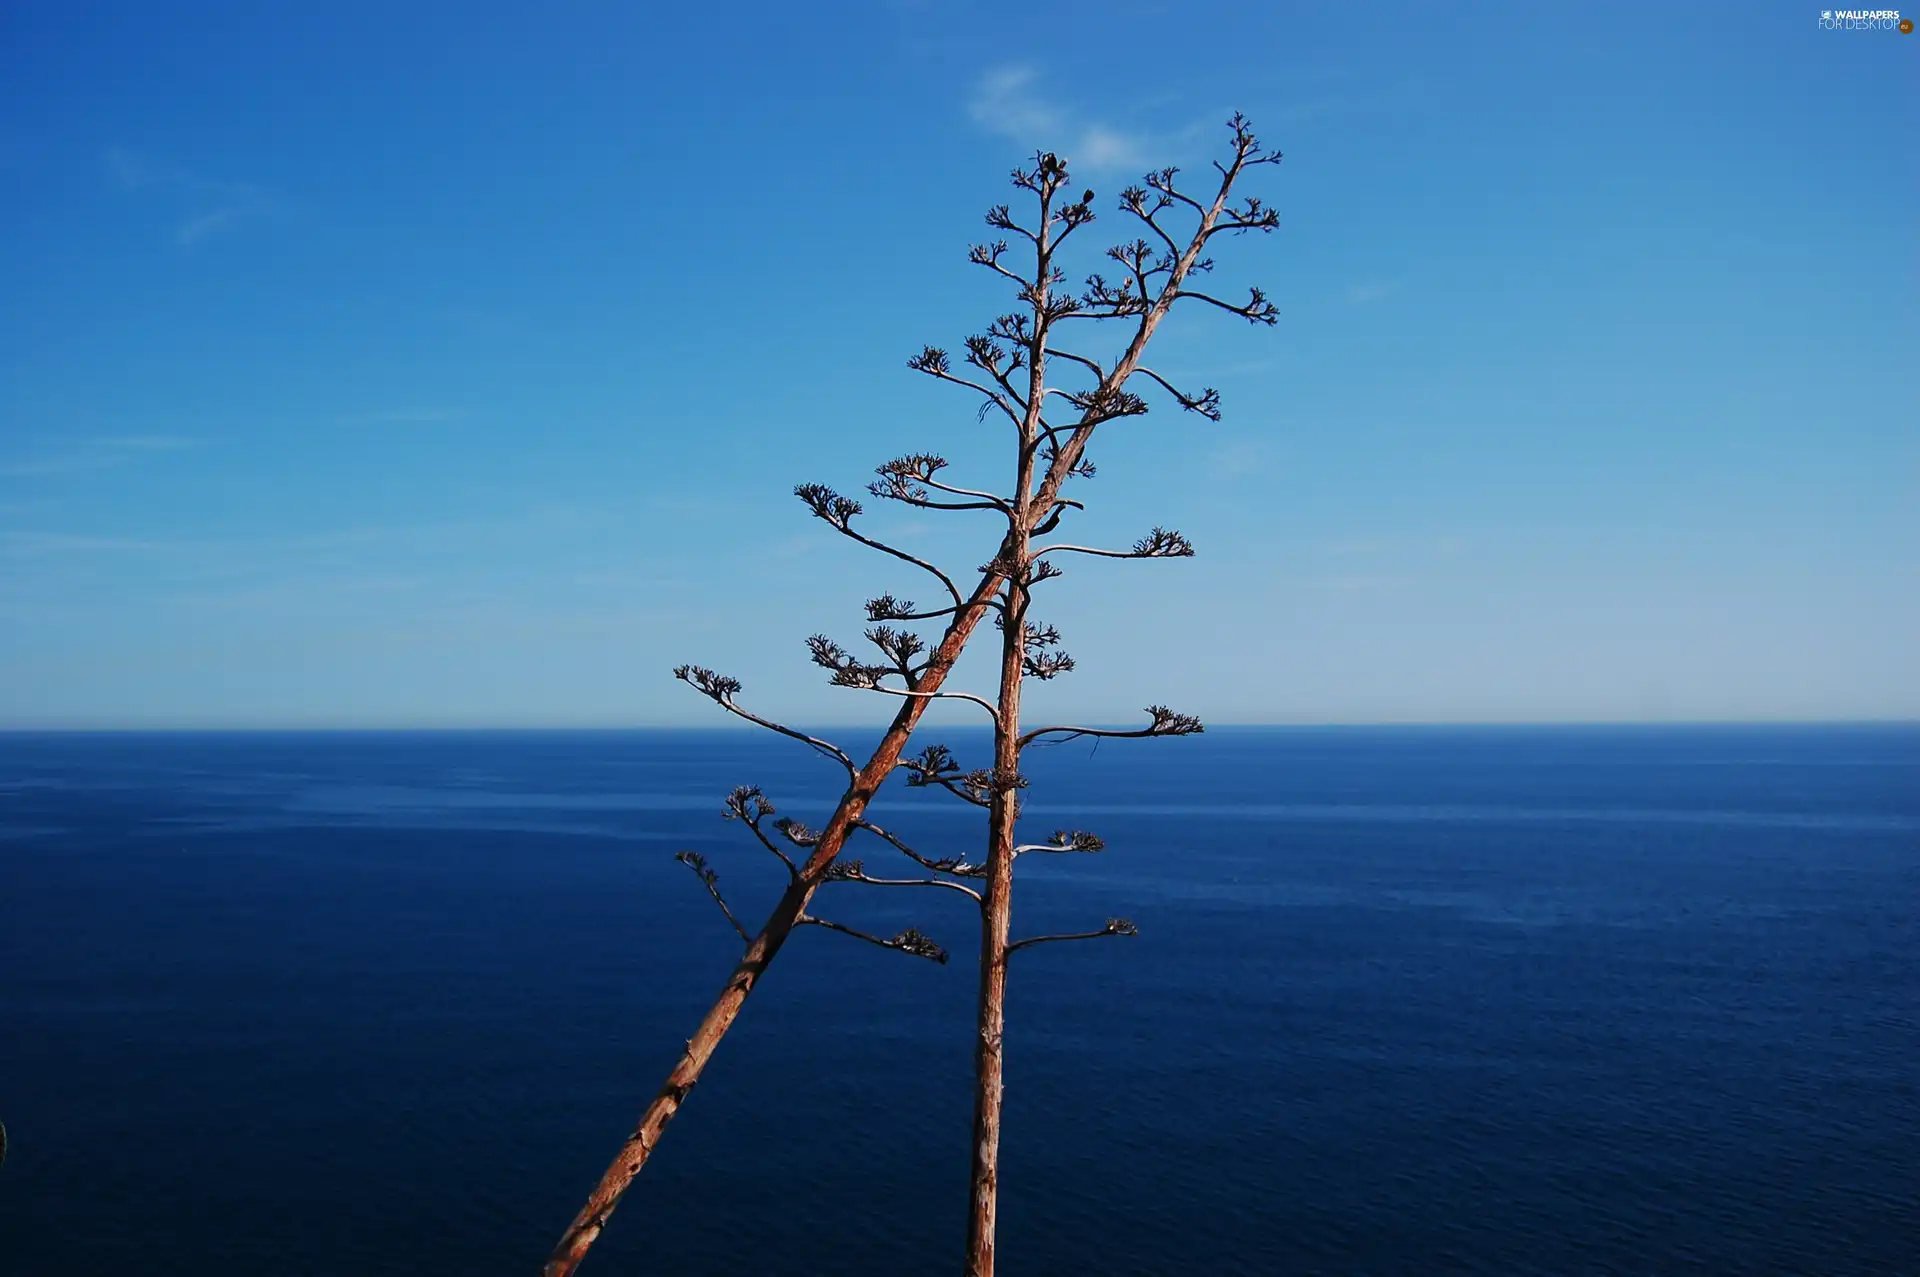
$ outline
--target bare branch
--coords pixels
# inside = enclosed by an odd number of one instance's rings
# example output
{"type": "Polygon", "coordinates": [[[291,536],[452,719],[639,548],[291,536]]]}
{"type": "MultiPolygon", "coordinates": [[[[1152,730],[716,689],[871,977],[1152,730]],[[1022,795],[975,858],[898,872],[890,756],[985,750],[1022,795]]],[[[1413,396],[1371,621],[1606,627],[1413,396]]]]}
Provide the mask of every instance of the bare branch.
{"type": "MultiPolygon", "coordinates": [[[[1020,347],[1011,351],[1000,345],[998,338],[1006,337],[1011,329],[1007,322],[1010,317],[1025,325],[1024,316],[1003,317],[991,326],[988,333],[966,337],[967,362],[991,375],[1009,402],[1024,411],[1029,407],[1026,397],[1016,388],[1011,379],[1012,374],[1027,366],[1031,351],[1030,341],[1021,341],[1020,347]]],[[[1031,287],[1025,294],[1033,294],[1031,287]]]]}
{"type": "Polygon", "coordinates": [[[937,786],[974,805],[984,808],[990,804],[990,789],[974,784],[974,779],[984,773],[977,772],[962,773],[945,745],[929,745],[917,758],[901,760],[900,767],[907,772],[907,787],[914,788],[937,786]]]}
{"type": "Polygon", "coordinates": [[[1034,321],[1028,316],[1014,311],[997,317],[990,325],[986,336],[988,340],[1001,340],[1023,349],[1031,349],[1035,334],[1034,321]]]}
{"type": "Polygon", "coordinates": [[[961,488],[936,481],[930,478],[925,481],[928,487],[953,494],[976,497],[1011,513],[1011,506],[1005,499],[989,492],[961,488]]]}
{"type": "Polygon", "coordinates": [[[1081,737],[1120,738],[1139,738],[1201,734],[1205,728],[1197,717],[1172,711],[1164,706],[1147,706],[1150,722],[1146,728],[1132,730],[1110,729],[1073,726],[1051,726],[1030,731],[1020,737],[1019,742],[1022,748],[1051,734],[1059,737],[1058,743],[1081,737]]]}
{"type": "Polygon", "coordinates": [[[1106,373],[1098,362],[1092,359],[1051,346],[1048,352],[1050,359],[1064,359],[1085,367],[1092,372],[1097,381],[1104,381],[1106,373]]]}
{"type": "Polygon", "coordinates": [[[917,488],[895,477],[870,483],[866,489],[874,496],[923,509],[953,511],[980,509],[997,509],[1004,513],[1008,512],[1005,504],[997,500],[985,500],[966,502],[946,502],[931,498],[924,488],[917,488]]]}
{"type": "MultiPolygon", "coordinates": [[[[936,862],[908,845],[895,835],[863,817],[854,822],[855,827],[863,830],[883,839],[899,851],[924,867],[931,869],[936,868],[936,862]]],[[[923,758],[929,753],[943,748],[938,746],[930,746],[927,751],[923,751],[923,758]]]]}
{"type": "Polygon", "coordinates": [[[1057,249],[1079,227],[1097,219],[1091,205],[1096,193],[1091,189],[1087,189],[1078,203],[1066,205],[1059,210],[1058,220],[1065,228],[1053,239],[1051,247],[1057,249]]]}
{"type": "Polygon", "coordinates": [[[796,486],[795,492],[815,515],[849,538],[921,568],[936,577],[948,591],[956,606],[962,605],[964,600],[953,581],[933,564],[866,536],[850,527],[852,519],[864,510],[859,502],[841,495],[824,485],[811,483],[796,486]]]}
{"type": "Polygon", "coordinates": [[[1249,231],[1269,232],[1279,227],[1279,216],[1277,210],[1267,207],[1259,197],[1248,197],[1240,207],[1232,210],[1209,230],[1208,237],[1227,232],[1245,233],[1249,231]]]}
{"type": "Polygon", "coordinates": [[[688,683],[730,712],[750,722],[807,744],[841,764],[848,772],[850,777],[857,775],[857,768],[847,754],[829,743],[759,716],[739,706],[733,698],[743,687],[737,679],[720,675],[703,667],[680,665],[673,670],[674,677],[688,683]]]}
{"type": "Polygon", "coordinates": [[[833,685],[865,690],[874,687],[881,678],[896,671],[887,666],[866,664],[859,661],[826,636],[816,634],[808,638],[807,642],[813,662],[831,672],[833,685]]]}
{"type": "MultiPolygon", "coordinates": [[[[1057,499],[1051,512],[1046,519],[1033,530],[1032,536],[1045,536],[1057,528],[1067,508],[1084,510],[1084,505],[1077,501],[1057,499]]],[[[1091,472],[1091,466],[1087,465],[1086,469],[1091,472]]]]}
{"type": "Polygon", "coordinates": [[[910,680],[918,670],[912,663],[914,658],[926,650],[925,642],[917,635],[903,630],[894,630],[891,626],[879,625],[865,631],[864,636],[887,656],[896,671],[910,680]]]}
{"type": "Polygon", "coordinates": [[[1148,174],[1144,179],[1146,185],[1166,199],[1179,202],[1187,205],[1204,216],[1208,211],[1206,207],[1178,190],[1175,184],[1175,177],[1181,171],[1173,166],[1148,174]]]}
{"type": "Polygon", "coordinates": [[[1280,151],[1262,149],[1244,113],[1236,112],[1227,123],[1235,135],[1236,168],[1260,164],[1279,164],[1284,157],[1280,151]]]}
{"type": "Polygon", "coordinates": [[[1194,553],[1191,543],[1179,532],[1156,527],[1151,533],[1137,541],[1130,551],[1118,551],[1073,545],[1054,544],[1036,550],[1034,557],[1053,552],[1071,552],[1103,557],[1129,559],[1143,558],[1192,557],[1194,553]]]}
{"type": "Polygon", "coordinates": [[[791,877],[798,877],[798,869],[790,858],[766,836],[759,823],[765,816],[774,814],[776,809],[757,786],[740,786],[729,792],[722,816],[728,820],[737,820],[747,825],[762,845],[785,865],[791,877]]]}
{"type": "Polygon", "coordinates": [[[1091,391],[1067,393],[1065,397],[1077,409],[1083,413],[1083,421],[1072,430],[1087,429],[1122,417],[1144,415],[1149,411],[1148,405],[1138,395],[1103,384],[1091,391]]]}
{"type": "Polygon", "coordinates": [[[996,707],[984,698],[970,693],[943,691],[920,691],[911,684],[925,667],[911,667],[904,662],[924,647],[917,636],[894,631],[886,626],[867,631],[867,637],[896,660],[892,666],[861,663],[828,637],[816,634],[807,640],[813,661],[831,672],[832,685],[906,698],[943,699],[965,701],[981,706],[995,722],[999,722],[996,707]],[[896,674],[909,681],[906,689],[887,687],[881,680],[896,674]]]}
{"type": "Polygon", "coordinates": [[[819,840],[819,835],[802,822],[788,817],[782,817],[774,822],[774,826],[782,835],[800,849],[812,849],[819,840]]]}
{"type": "Polygon", "coordinates": [[[826,485],[809,483],[795,486],[794,492],[809,508],[812,513],[838,530],[846,531],[852,518],[862,513],[863,507],[857,500],[842,496],[826,485]]]}
{"type": "MultiPolygon", "coordinates": [[[[1199,226],[1185,249],[1172,261],[1160,293],[1152,302],[1134,293],[1135,280],[1117,287],[1096,276],[1090,280],[1082,316],[1097,318],[1137,313],[1139,323],[1128,346],[1100,386],[1103,392],[1117,391],[1133,371],[1159,323],[1172,307],[1190,274],[1212,267],[1200,257],[1210,231],[1225,210],[1235,182],[1249,164],[1277,162],[1278,152],[1262,152],[1244,117],[1237,113],[1228,123],[1234,134],[1234,158],[1230,166],[1216,166],[1222,178],[1211,204],[1206,205],[1178,190],[1174,181],[1177,170],[1169,168],[1147,175],[1146,185],[1159,194],[1151,203],[1157,212],[1161,199],[1182,203],[1200,215],[1199,226]]],[[[1093,429],[1103,418],[1088,410],[1065,443],[1058,446],[1039,491],[1043,510],[1081,461],[1093,429]]],[[[1142,195],[1142,209],[1150,204],[1142,195]]]]}
{"type": "Polygon", "coordinates": [[[1103,851],[1106,845],[1103,839],[1089,832],[1075,830],[1071,831],[1061,830],[1054,833],[1049,843],[1018,845],[1012,849],[1015,856],[1030,852],[1053,853],[1091,853],[1103,851]]]}
{"type": "Polygon", "coordinates": [[[884,939],[859,930],[812,915],[802,914],[796,920],[796,925],[815,925],[863,940],[880,947],[894,950],[929,959],[943,965],[949,960],[947,951],[915,928],[910,927],[890,939],[884,939]]]}
{"type": "Polygon", "coordinates": [[[724,899],[717,885],[717,873],[708,866],[705,858],[696,852],[682,850],[676,854],[675,859],[686,865],[699,877],[718,906],[744,943],[751,944],[751,938],[724,899]]]}
{"type": "Polygon", "coordinates": [[[887,462],[875,471],[881,477],[867,488],[873,495],[931,509],[959,510],[993,508],[1011,516],[1012,505],[993,493],[955,487],[938,481],[933,476],[948,465],[944,458],[925,454],[914,454],[887,462]],[[930,499],[927,488],[978,499],[968,502],[943,502],[930,499]]]}
{"type": "MultiPolygon", "coordinates": [[[[986,872],[984,866],[973,865],[959,858],[935,858],[926,856],[909,846],[896,836],[863,818],[854,822],[856,827],[863,829],[885,840],[897,850],[930,871],[965,877],[983,877],[986,872]]],[[[933,746],[929,750],[937,750],[943,747],[933,746]]]]}
{"type": "Polygon", "coordinates": [[[1088,932],[1046,935],[1027,938],[1008,944],[1006,952],[1010,955],[1018,950],[1039,944],[1059,941],[1080,940],[1117,936],[1133,937],[1138,935],[1138,929],[1131,921],[1124,919],[1110,919],[1101,930],[1088,932]]]}
{"type": "MultiPolygon", "coordinates": [[[[1034,233],[1021,226],[1012,219],[1009,206],[1002,204],[990,208],[985,219],[988,225],[994,229],[1010,231],[1025,236],[1028,240],[1037,243],[1038,239],[1034,233]]],[[[1017,175],[1020,171],[1016,170],[1016,184],[1018,186],[1017,175]]]]}
{"type": "Polygon", "coordinates": [[[1146,376],[1161,386],[1186,410],[1196,412],[1217,424],[1222,418],[1219,392],[1212,387],[1204,388],[1199,396],[1190,396],[1181,391],[1159,374],[1143,366],[1136,369],[1138,373],[1146,376]]]}
{"type": "Polygon", "coordinates": [[[940,608],[921,611],[909,600],[898,600],[888,593],[865,602],[867,619],[875,621],[888,620],[914,620],[935,618],[955,615],[960,609],[952,605],[940,608]]]}
{"type": "Polygon", "coordinates": [[[914,886],[943,888],[963,893],[979,903],[982,898],[978,891],[961,883],[934,878],[922,879],[897,879],[879,878],[866,874],[862,860],[841,858],[836,860],[825,875],[825,881],[849,881],[881,886],[914,886]]]}
{"type": "MultiPolygon", "coordinates": [[[[1023,634],[1021,666],[1024,674],[1041,681],[1048,681],[1075,668],[1075,660],[1065,652],[1057,649],[1060,639],[1059,631],[1051,625],[1042,627],[1030,622],[1022,622],[1023,634]]],[[[996,624],[1004,633],[1007,618],[1004,613],[996,619],[996,624]]]]}
{"type": "Polygon", "coordinates": [[[996,390],[959,376],[952,374],[946,352],[935,347],[925,347],[921,354],[908,360],[908,367],[940,380],[972,389],[982,394],[990,404],[997,405],[1017,424],[1023,419],[1008,400],[1004,391],[996,390]]]}
{"type": "Polygon", "coordinates": [[[1151,307],[1150,299],[1135,291],[1137,280],[1131,277],[1117,285],[1109,284],[1103,274],[1094,273],[1087,276],[1084,291],[1080,299],[1083,308],[1070,317],[1089,319],[1112,319],[1146,314],[1151,307]]]}
{"type": "Polygon", "coordinates": [[[1030,286],[1030,281],[1000,264],[1000,257],[1004,255],[1008,247],[1005,241],[998,241],[988,244],[979,244],[971,246],[969,253],[969,261],[974,264],[981,265],[1020,285],[1023,290],[1030,286]]]}
{"type": "Polygon", "coordinates": [[[1251,287],[1249,302],[1243,305],[1235,305],[1201,292],[1183,289],[1174,294],[1176,298],[1191,298],[1202,301],[1254,322],[1271,326],[1277,322],[1278,310],[1267,298],[1265,293],[1259,287],[1251,287]]]}
{"type": "MultiPolygon", "coordinates": [[[[1143,187],[1133,186],[1123,191],[1121,197],[1121,208],[1137,217],[1157,234],[1165,246],[1169,256],[1177,258],[1180,252],[1178,245],[1160,225],[1156,219],[1158,213],[1172,206],[1174,200],[1170,194],[1159,190],[1151,200],[1143,187]]],[[[1172,170],[1166,170],[1170,183],[1172,170]]]]}
{"type": "Polygon", "coordinates": [[[1156,526],[1144,537],[1135,543],[1132,552],[1137,557],[1191,557],[1195,554],[1192,544],[1180,532],[1156,526]]]}
{"type": "Polygon", "coordinates": [[[1153,291],[1152,281],[1160,275],[1171,271],[1175,258],[1160,255],[1147,240],[1138,239],[1127,244],[1117,245],[1108,250],[1108,257],[1127,269],[1142,301],[1153,291]]]}
{"type": "Polygon", "coordinates": [[[1072,656],[1064,652],[1048,652],[1022,656],[1022,670],[1028,676],[1040,681],[1049,681],[1074,669],[1076,664],[1072,656]]]}
{"type": "Polygon", "coordinates": [[[993,703],[982,697],[969,693],[944,691],[924,692],[911,689],[899,689],[876,684],[858,689],[904,698],[944,699],[966,701],[981,706],[995,722],[999,721],[998,711],[993,703]]]}

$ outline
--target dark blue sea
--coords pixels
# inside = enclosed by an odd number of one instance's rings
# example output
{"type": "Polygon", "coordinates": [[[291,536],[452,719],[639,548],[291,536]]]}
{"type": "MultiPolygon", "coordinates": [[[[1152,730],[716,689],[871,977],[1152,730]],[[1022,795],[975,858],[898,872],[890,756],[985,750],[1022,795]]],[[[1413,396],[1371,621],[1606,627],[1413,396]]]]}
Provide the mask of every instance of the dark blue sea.
{"type": "MultiPolygon", "coordinates": [[[[1012,974],[1001,1243],[1004,1274],[1920,1274],[1920,729],[1916,727],[1223,729],[1189,740],[1069,745],[1031,755],[1027,831],[1085,827],[1109,840],[1104,854],[1022,858],[1015,934],[1137,921],[1140,937],[1043,946],[1017,956],[1012,974]]],[[[837,794],[836,769],[792,743],[732,732],[0,735],[0,1114],[11,1143],[0,1177],[0,1272],[7,1274],[532,1274],[650,1097],[737,956],[738,941],[674,850],[703,851],[735,906],[757,922],[779,890],[781,867],[718,811],[732,785],[759,783],[784,813],[819,823],[837,794]]],[[[587,1264],[589,1275],[957,1273],[964,1218],[975,919],[959,895],[834,884],[816,911],[879,932],[916,924],[956,952],[944,967],[808,927],[787,947],[587,1264]]],[[[873,817],[941,855],[980,847],[975,809],[890,783],[873,817]]],[[[949,737],[965,765],[984,763],[979,736],[949,737]]]]}

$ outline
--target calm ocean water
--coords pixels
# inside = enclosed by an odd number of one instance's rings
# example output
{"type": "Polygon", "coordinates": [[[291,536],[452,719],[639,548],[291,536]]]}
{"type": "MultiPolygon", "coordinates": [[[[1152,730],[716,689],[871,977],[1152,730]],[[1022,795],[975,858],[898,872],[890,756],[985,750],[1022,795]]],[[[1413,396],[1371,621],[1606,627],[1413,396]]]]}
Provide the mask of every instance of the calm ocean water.
{"type": "MultiPolygon", "coordinates": [[[[1015,934],[1135,918],[1141,938],[1041,947],[1016,959],[1011,995],[1002,1249],[1006,1274],[1920,1273],[1920,728],[1224,729],[1193,740],[1070,745],[1033,756],[1029,828],[1086,827],[1109,839],[1106,854],[1023,860],[1015,934]]],[[[728,787],[758,782],[783,811],[818,822],[836,791],[834,770],[787,742],[719,733],[0,736],[0,1115],[12,1142],[0,1179],[0,1273],[532,1274],[660,1080],[738,952],[722,919],[672,851],[703,850],[741,911],[757,921],[778,890],[778,865],[717,812],[728,787]]],[[[809,928],[781,958],[586,1267],[608,1274],[896,1274],[956,1272],[965,1194],[974,919],[959,896],[832,886],[818,911],[874,930],[917,924],[957,952],[943,968],[809,928]]],[[[874,817],[943,854],[979,846],[975,811],[891,785],[874,817]]],[[[953,734],[963,764],[983,762],[979,736],[953,734]]]]}

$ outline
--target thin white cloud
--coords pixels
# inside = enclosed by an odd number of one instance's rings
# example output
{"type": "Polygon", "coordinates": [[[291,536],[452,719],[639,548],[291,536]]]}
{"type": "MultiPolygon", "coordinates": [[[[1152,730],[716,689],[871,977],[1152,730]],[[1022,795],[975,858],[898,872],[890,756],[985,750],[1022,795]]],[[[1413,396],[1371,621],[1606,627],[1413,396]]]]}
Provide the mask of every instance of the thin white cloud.
{"type": "Polygon", "coordinates": [[[271,202],[262,189],[251,183],[208,179],[185,168],[115,147],[106,153],[106,166],[110,178],[123,192],[146,192],[175,205],[180,219],[175,228],[176,243],[188,248],[237,223],[267,211],[271,202]]]}
{"type": "Polygon", "coordinates": [[[210,235],[242,218],[260,211],[255,205],[234,205],[187,218],[176,230],[176,242],[183,246],[192,246],[210,235]]]}
{"type": "Polygon", "coordinates": [[[1049,99],[1040,88],[1035,70],[1022,66],[1006,66],[990,71],[981,79],[968,105],[972,120],[989,131],[1034,149],[1052,148],[1085,170],[1102,171],[1144,167],[1145,141],[1139,135],[1100,121],[1089,120],[1049,99]]]}
{"type": "Polygon", "coordinates": [[[1086,167],[1096,170],[1106,170],[1118,168],[1144,169],[1147,163],[1139,139],[1103,126],[1095,125],[1087,127],[1079,139],[1077,159],[1086,167]]]}
{"type": "Polygon", "coordinates": [[[975,122],[993,132],[1037,145],[1040,141],[1032,135],[1053,132],[1064,126],[1060,112],[1036,99],[1032,86],[1037,76],[1030,67],[1002,67],[989,72],[982,78],[970,104],[970,112],[975,122]]]}
{"type": "Polygon", "coordinates": [[[13,558],[37,558],[78,553],[153,553],[177,548],[171,543],[143,539],[39,532],[0,532],[0,551],[13,558]]]}
{"type": "Polygon", "coordinates": [[[64,451],[0,462],[0,477],[20,478],[53,476],[118,467],[130,463],[139,455],[180,450],[195,446],[194,440],[171,436],[114,436],[84,441],[64,451]]]}

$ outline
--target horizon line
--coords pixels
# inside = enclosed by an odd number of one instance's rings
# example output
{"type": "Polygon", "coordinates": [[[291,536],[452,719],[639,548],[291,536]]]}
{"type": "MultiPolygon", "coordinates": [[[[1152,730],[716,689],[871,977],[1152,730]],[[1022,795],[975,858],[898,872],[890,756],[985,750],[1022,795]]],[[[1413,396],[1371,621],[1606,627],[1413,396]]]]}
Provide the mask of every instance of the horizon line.
{"type": "MultiPolygon", "coordinates": [[[[63,724],[17,725],[0,723],[0,736],[109,735],[477,734],[688,732],[747,733],[756,730],[753,724],[722,723],[707,725],[680,723],[399,724],[395,723],[183,724],[63,724]]],[[[1213,724],[1207,731],[1306,729],[1430,728],[1435,729],[1797,727],[1920,727],[1920,716],[1878,717],[1639,719],[1420,719],[1248,721],[1213,724]]],[[[884,731],[887,724],[802,724],[806,730],[843,732],[884,731]]],[[[991,730],[986,724],[952,725],[932,730],[985,732],[991,730]]],[[[1090,728],[1125,729],[1138,724],[1088,722],[1090,728]]]]}

